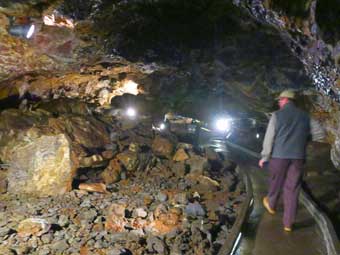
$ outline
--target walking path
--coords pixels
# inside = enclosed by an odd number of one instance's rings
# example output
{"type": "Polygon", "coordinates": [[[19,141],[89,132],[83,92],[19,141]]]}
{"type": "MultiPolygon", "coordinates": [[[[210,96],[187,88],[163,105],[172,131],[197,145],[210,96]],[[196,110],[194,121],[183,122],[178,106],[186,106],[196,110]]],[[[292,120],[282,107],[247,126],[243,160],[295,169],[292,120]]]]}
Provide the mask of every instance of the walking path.
{"type": "Polygon", "coordinates": [[[321,230],[312,216],[304,206],[300,203],[297,217],[293,232],[289,233],[283,232],[282,217],[282,204],[278,209],[276,215],[271,215],[266,212],[262,205],[262,198],[266,195],[267,185],[268,170],[258,168],[256,158],[245,155],[246,151],[243,152],[241,157],[237,152],[235,157],[242,169],[247,172],[251,180],[253,188],[254,204],[254,208],[242,232],[243,236],[239,247],[235,254],[240,255],[311,255],[326,255],[327,251],[324,239],[321,230]]]}

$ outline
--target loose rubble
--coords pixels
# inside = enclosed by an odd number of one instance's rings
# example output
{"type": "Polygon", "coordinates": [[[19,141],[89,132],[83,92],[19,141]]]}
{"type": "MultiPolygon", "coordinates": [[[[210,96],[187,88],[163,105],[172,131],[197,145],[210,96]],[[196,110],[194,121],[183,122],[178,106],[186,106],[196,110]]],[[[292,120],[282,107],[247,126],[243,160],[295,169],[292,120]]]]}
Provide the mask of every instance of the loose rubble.
{"type": "MultiPolygon", "coordinates": [[[[0,196],[0,254],[110,254],[215,254],[223,244],[238,215],[240,206],[245,196],[245,189],[235,170],[235,165],[222,155],[208,149],[196,151],[191,145],[179,143],[172,134],[153,134],[148,123],[137,123],[126,129],[116,121],[110,123],[111,137],[108,143],[101,145],[96,141],[98,147],[102,147],[84,155],[78,152],[84,158],[97,158],[101,155],[100,160],[90,160],[86,167],[79,166],[73,177],[72,190],[65,192],[38,196],[31,193],[5,191],[0,196]]],[[[66,132],[62,133],[72,145],[70,149],[81,148],[85,143],[89,149],[91,144],[90,139],[83,139],[85,131],[76,124],[73,129],[83,133],[72,137],[66,132]]],[[[7,177],[13,169],[9,168],[0,171],[7,171],[7,177]]],[[[79,122],[83,124],[82,117],[78,116],[79,122]]],[[[38,130],[42,130],[41,126],[34,125],[38,130]]],[[[32,140],[33,145],[40,144],[32,140]]]]}

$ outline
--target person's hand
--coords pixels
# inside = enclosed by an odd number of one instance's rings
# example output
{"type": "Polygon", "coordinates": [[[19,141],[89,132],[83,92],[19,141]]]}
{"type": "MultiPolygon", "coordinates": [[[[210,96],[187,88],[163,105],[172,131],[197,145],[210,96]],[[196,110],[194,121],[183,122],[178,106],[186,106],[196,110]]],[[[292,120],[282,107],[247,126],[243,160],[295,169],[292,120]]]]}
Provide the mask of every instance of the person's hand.
{"type": "Polygon", "coordinates": [[[263,159],[259,160],[259,163],[258,164],[260,168],[263,168],[264,164],[266,161],[263,159]]]}

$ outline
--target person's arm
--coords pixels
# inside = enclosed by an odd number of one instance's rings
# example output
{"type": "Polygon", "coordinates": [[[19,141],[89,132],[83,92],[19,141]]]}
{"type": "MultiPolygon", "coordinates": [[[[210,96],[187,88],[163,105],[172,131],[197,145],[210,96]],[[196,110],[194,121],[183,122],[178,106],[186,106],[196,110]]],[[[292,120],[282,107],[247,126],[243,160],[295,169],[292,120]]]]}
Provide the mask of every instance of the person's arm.
{"type": "Polygon", "coordinates": [[[312,141],[316,141],[321,142],[325,139],[326,135],[324,128],[323,128],[319,122],[314,119],[310,118],[310,130],[312,141]]]}
{"type": "Polygon", "coordinates": [[[275,135],[276,121],[277,123],[276,115],[274,114],[272,114],[271,118],[268,124],[268,125],[264,139],[263,144],[263,149],[261,153],[261,161],[264,162],[269,161],[271,154],[274,142],[275,135]]]}

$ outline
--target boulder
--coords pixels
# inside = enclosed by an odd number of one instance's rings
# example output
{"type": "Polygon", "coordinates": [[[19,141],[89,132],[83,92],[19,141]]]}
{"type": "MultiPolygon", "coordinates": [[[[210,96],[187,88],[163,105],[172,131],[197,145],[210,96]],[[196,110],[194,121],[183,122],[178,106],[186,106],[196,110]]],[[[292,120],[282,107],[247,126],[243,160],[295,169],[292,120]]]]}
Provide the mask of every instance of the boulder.
{"type": "Polygon", "coordinates": [[[116,157],[123,165],[126,169],[128,171],[133,171],[137,169],[139,162],[137,154],[133,152],[129,151],[124,151],[116,156],[116,157]]]}
{"type": "Polygon", "coordinates": [[[109,164],[102,173],[101,176],[103,180],[106,184],[111,184],[119,181],[121,176],[121,173],[123,170],[119,160],[116,158],[112,160],[111,160],[109,164]]]}
{"type": "Polygon", "coordinates": [[[170,159],[172,157],[173,149],[174,151],[174,146],[168,139],[158,136],[154,139],[152,146],[152,151],[153,151],[155,155],[165,157],[170,159]]]}
{"type": "Polygon", "coordinates": [[[26,134],[22,134],[22,139],[14,139],[5,146],[0,149],[0,156],[3,161],[9,165],[8,174],[8,191],[11,193],[28,193],[40,196],[45,196],[62,194],[71,190],[73,178],[77,167],[77,165],[71,154],[71,145],[69,139],[65,134],[46,135],[41,135],[30,129],[26,134]]]}

